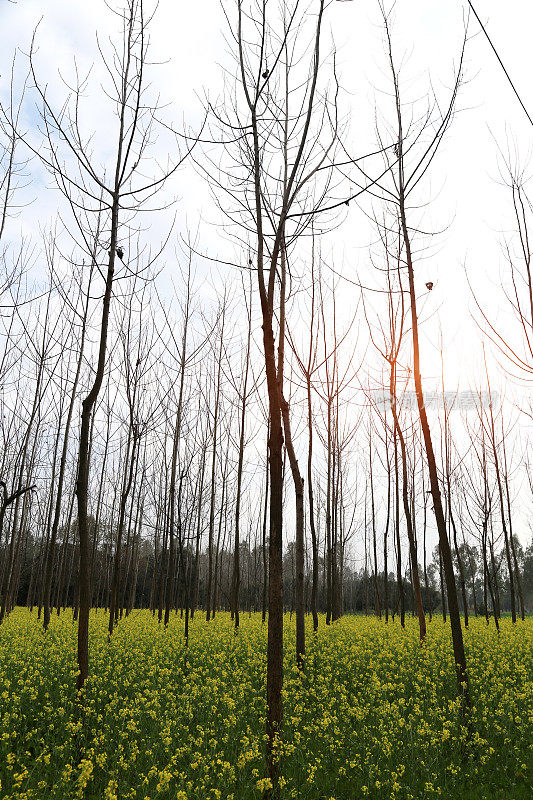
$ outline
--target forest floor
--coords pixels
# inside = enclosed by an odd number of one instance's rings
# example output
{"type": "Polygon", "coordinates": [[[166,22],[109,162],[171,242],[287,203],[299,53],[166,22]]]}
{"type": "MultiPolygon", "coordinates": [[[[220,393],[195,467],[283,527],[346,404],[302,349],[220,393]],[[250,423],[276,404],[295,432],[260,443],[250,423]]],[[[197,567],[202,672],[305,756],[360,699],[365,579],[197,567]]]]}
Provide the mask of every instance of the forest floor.
{"type": "MultiPolygon", "coordinates": [[[[266,789],[264,757],[266,638],[260,615],[241,615],[241,633],[235,637],[229,615],[220,613],[209,623],[198,613],[192,623],[188,650],[184,646],[182,619],[173,615],[167,631],[146,611],[136,611],[120,622],[109,645],[107,641],[107,619],[103,612],[91,613],[90,670],[82,711],[74,703],[76,632],[70,612],[54,618],[46,635],[33,612],[17,608],[0,628],[0,798],[151,798],[181,800],[255,800],[266,789]]],[[[309,618],[305,677],[295,667],[295,621],[286,616],[282,797],[315,800],[458,798],[465,800],[529,800],[533,795],[533,618],[516,624],[503,620],[500,635],[482,619],[472,620],[465,637],[473,702],[469,743],[459,717],[449,627],[436,618],[428,626],[427,644],[419,646],[416,620],[409,619],[405,630],[396,622],[349,616],[326,628],[324,617],[314,638],[309,618]]]]}

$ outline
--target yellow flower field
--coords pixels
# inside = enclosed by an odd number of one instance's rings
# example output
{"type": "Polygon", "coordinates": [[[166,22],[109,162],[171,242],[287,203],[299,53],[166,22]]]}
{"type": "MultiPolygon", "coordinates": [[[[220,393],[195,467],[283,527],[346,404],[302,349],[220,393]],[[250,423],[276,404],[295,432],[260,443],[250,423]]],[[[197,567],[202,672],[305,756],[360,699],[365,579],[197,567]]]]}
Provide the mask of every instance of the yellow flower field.
{"type": "MultiPolygon", "coordinates": [[[[74,703],[76,632],[69,613],[54,619],[46,635],[35,615],[17,608],[0,628],[0,798],[172,798],[176,800],[254,800],[268,788],[264,761],[266,634],[259,615],[242,617],[240,634],[235,638],[229,614],[219,614],[209,623],[198,613],[191,626],[189,649],[184,646],[182,620],[174,615],[167,631],[148,611],[134,612],[118,625],[110,645],[107,641],[107,618],[101,611],[91,613],[90,674],[83,705],[74,703]]],[[[533,619],[515,625],[504,619],[500,636],[482,620],[473,620],[465,635],[472,692],[471,735],[459,724],[449,626],[436,619],[428,627],[427,644],[420,648],[416,621],[409,620],[405,631],[396,623],[361,617],[345,617],[327,629],[322,618],[317,638],[308,624],[306,672],[302,679],[295,666],[295,622],[286,617],[286,630],[283,740],[280,747],[283,797],[316,800],[346,800],[354,798],[396,798],[404,800],[435,797],[519,800],[533,797],[533,619]]]]}

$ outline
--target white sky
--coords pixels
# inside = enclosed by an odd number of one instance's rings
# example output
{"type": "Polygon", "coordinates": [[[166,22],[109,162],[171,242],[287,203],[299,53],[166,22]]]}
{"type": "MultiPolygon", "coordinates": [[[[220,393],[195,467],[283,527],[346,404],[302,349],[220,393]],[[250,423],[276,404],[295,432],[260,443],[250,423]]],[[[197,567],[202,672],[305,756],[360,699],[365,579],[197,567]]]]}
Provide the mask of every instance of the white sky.
{"type": "MultiPolygon", "coordinates": [[[[516,142],[522,163],[528,161],[533,132],[483,35],[472,16],[466,59],[467,83],[460,92],[457,115],[433,172],[427,196],[433,198],[430,218],[436,230],[450,224],[448,231],[439,238],[437,256],[419,267],[420,282],[435,281],[430,312],[437,309],[448,352],[461,352],[461,358],[453,358],[447,372],[470,366],[467,357],[479,337],[469,321],[471,305],[464,277],[464,264],[474,284],[485,291],[493,314],[497,311],[499,279],[501,263],[499,249],[502,233],[513,229],[507,193],[498,183],[497,144],[506,149],[506,141],[516,142]]],[[[224,39],[225,25],[218,0],[187,3],[161,0],[152,29],[152,57],[166,63],[153,69],[152,78],[165,102],[171,103],[170,117],[194,127],[202,117],[201,97],[206,91],[215,98],[221,89],[221,64],[229,65],[224,39]]],[[[38,61],[42,78],[58,101],[66,95],[57,75],[71,76],[74,56],[81,74],[97,61],[96,31],[103,43],[113,21],[103,1],[23,0],[15,4],[0,0],[2,18],[0,64],[3,93],[15,49],[27,52],[34,27],[40,19],[38,61]]],[[[347,92],[341,101],[351,117],[350,145],[353,153],[364,152],[371,136],[374,105],[383,106],[389,86],[377,1],[332,2],[326,15],[337,45],[340,80],[347,92]]],[[[467,3],[441,0],[397,0],[394,34],[397,57],[406,56],[404,72],[408,95],[424,93],[430,80],[443,98],[457,61],[467,3]]],[[[483,0],[478,9],[528,108],[533,109],[533,95],[530,35],[533,24],[533,5],[523,0],[483,0]]],[[[354,207],[334,242],[347,274],[365,274],[365,251],[369,233],[354,207]]],[[[182,224],[195,226],[198,216],[212,220],[213,209],[204,182],[189,171],[178,176],[174,189],[182,224]]],[[[25,225],[55,211],[50,197],[41,195],[24,218],[25,225]]],[[[89,127],[98,119],[99,96],[94,92],[88,94],[85,115],[89,127]]],[[[233,11],[233,1],[224,0],[227,10],[233,11]]],[[[105,130],[99,141],[105,151],[105,130]]],[[[222,254],[218,236],[214,248],[222,254]]],[[[460,374],[462,384],[469,378],[460,374]]],[[[37,120],[29,118],[29,128],[37,120]]]]}
{"type": "MultiPolygon", "coordinates": [[[[465,267],[492,319],[506,321],[499,284],[503,263],[500,250],[503,235],[513,232],[510,197],[499,181],[497,147],[515,146],[522,165],[529,162],[533,132],[475,19],[471,16],[466,57],[466,83],[459,94],[457,114],[433,170],[427,196],[432,202],[427,220],[436,229],[450,226],[439,238],[433,259],[421,263],[416,274],[420,287],[429,279],[436,284],[423,309],[429,318],[423,340],[426,381],[433,389],[440,380],[439,329],[447,350],[446,371],[449,388],[469,388],[479,375],[481,336],[471,318],[473,306],[465,278],[465,267]]],[[[221,89],[221,64],[229,64],[224,38],[225,24],[218,0],[199,0],[187,3],[161,0],[152,29],[152,57],[162,65],[155,67],[151,78],[160,91],[162,102],[172,104],[166,113],[177,122],[196,128],[202,117],[202,95],[218,96],[221,89]]],[[[66,95],[57,74],[71,76],[74,56],[82,73],[98,60],[95,33],[104,41],[112,22],[103,0],[19,0],[18,4],[0,0],[0,92],[6,97],[11,60],[16,49],[27,53],[35,25],[42,18],[38,33],[38,59],[41,77],[58,103],[66,95]]],[[[350,118],[350,150],[357,154],[366,152],[371,141],[374,106],[386,104],[389,86],[377,0],[357,0],[331,3],[326,16],[337,46],[340,81],[346,91],[341,101],[350,118]]],[[[397,0],[394,36],[397,57],[405,56],[404,76],[407,95],[418,96],[431,82],[440,96],[445,97],[458,57],[467,5],[463,0],[397,0]]],[[[531,48],[533,4],[524,0],[477,0],[476,7],[533,117],[533,54],[531,48]]],[[[178,197],[178,231],[200,227],[203,249],[222,258],[232,253],[232,246],[204,221],[214,219],[215,212],[205,182],[189,168],[178,174],[173,190],[178,197]]],[[[345,275],[371,275],[366,249],[370,233],[356,207],[351,205],[347,219],[330,244],[345,275]]],[[[54,194],[34,191],[47,177],[34,162],[32,166],[34,183],[27,191],[37,199],[14,224],[31,233],[56,213],[54,194]]],[[[107,129],[98,127],[102,98],[97,91],[88,93],[85,110],[87,129],[96,128],[99,153],[105,159],[107,129]]],[[[38,119],[28,112],[25,123],[30,131],[38,119]]],[[[234,8],[234,0],[222,0],[230,13],[234,8]]],[[[494,380],[501,391],[499,370],[494,369],[494,380]]]]}

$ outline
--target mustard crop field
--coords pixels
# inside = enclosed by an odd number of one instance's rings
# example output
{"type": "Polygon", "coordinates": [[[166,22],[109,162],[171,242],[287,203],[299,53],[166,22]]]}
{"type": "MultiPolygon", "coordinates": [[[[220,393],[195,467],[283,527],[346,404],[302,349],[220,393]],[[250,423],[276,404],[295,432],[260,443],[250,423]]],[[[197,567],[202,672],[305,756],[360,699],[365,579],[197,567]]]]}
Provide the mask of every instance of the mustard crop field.
{"type": "MultiPolygon", "coordinates": [[[[92,611],[90,631],[90,673],[82,703],[75,701],[76,628],[69,613],[54,618],[48,633],[27,609],[16,609],[0,628],[0,773],[2,798],[150,798],[184,800],[249,800],[262,797],[269,785],[265,763],[265,716],[266,634],[260,615],[242,616],[240,633],[235,637],[229,614],[220,613],[209,623],[198,613],[192,623],[188,648],[184,646],[183,621],[174,615],[167,630],[147,611],[135,612],[120,622],[109,644],[107,640],[107,615],[92,611]]],[[[420,646],[416,621],[408,619],[405,631],[395,622],[362,617],[345,617],[327,628],[322,617],[317,637],[308,626],[305,676],[296,669],[294,619],[285,618],[284,727],[280,745],[282,797],[312,800],[455,798],[523,800],[533,797],[533,619],[515,625],[503,619],[500,635],[482,619],[473,620],[465,633],[473,706],[470,716],[470,735],[460,723],[449,628],[438,618],[429,623],[426,644],[420,646]]]]}

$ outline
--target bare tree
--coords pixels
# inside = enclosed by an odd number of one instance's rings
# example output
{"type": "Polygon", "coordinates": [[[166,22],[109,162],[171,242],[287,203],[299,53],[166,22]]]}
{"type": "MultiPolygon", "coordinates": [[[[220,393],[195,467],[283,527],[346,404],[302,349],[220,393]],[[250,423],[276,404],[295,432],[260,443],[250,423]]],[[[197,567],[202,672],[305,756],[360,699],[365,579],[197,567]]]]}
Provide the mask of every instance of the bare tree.
{"type": "Polygon", "coordinates": [[[432,435],[425,406],[420,363],[419,325],[415,280],[415,265],[412,246],[413,226],[408,222],[410,197],[427,173],[452,119],[461,77],[462,64],[466,38],[463,42],[457,74],[448,104],[442,112],[437,102],[429,108],[416,130],[405,127],[399,73],[394,58],[389,14],[380,2],[385,31],[389,64],[392,78],[396,123],[394,149],[384,150],[392,185],[383,189],[384,198],[394,204],[398,218],[403,264],[408,279],[413,363],[413,376],[418,412],[425,450],[433,505],[439,538],[439,545],[445,577],[458,689],[466,714],[470,706],[470,696],[465,653],[451,550],[448,538],[432,435]]]}
{"type": "Polygon", "coordinates": [[[248,298],[243,286],[243,292],[247,314],[247,325],[246,346],[239,392],[240,410],[239,442],[238,449],[237,482],[235,504],[235,524],[234,553],[232,577],[232,609],[234,616],[235,627],[236,633],[239,627],[240,587],[240,549],[241,545],[240,534],[241,504],[243,466],[245,443],[245,434],[246,412],[249,399],[249,385],[250,357],[252,330],[252,287],[250,274],[250,290],[248,298]]]}
{"type": "Polygon", "coordinates": [[[145,81],[148,41],[146,30],[152,18],[145,18],[143,0],[127,0],[123,11],[117,13],[122,23],[122,41],[119,48],[112,44],[109,58],[100,50],[109,81],[108,95],[117,124],[113,148],[114,154],[111,170],[100,168],[92,161],[87,143],[92,136],[83,132],[80,113],[87,82],[81,79],[70,91],[70,98],[59,112],[54,109],[46,88],[41,85],[35,60],[35,36],[30,53],[30,71],[41,105],[41,114],[47,138],[46,148],[33,143],[26,137],[25,142],[48,168],[69,203],[80,237],[80,245],[87,253],[94,268],[99,270],[102,253],[107,253],[107,263],[104,272],[96,362],[90,387],[82,403],[77,482],[78,524],[80,560],[79,574],[78,663],[77,689],[82,689],[88,674],[88,628],[91,597],[90,578],[90,543],[88,507],[90,433],[94,409],[101,389],[105,371],[111,302],[117,277],[117,264],[127,276],[137,269],[147,270],[149,263],[142,266],[126,253],[126,242],[133,243],[133,224],[136,214],[175,171],[181,161],[150,179],[143,177],[145,161],[157,115],[157,105],[149,101],[145,81]]]}
{"type": "Polygon", "coordinates": [[[217,180],[213,163],[210,175],[220,191],[227,191],[234,202],[233,208],[221,207],[230,222],[255,238],[256,255],[255,266],[262,318],[264,357],[268,396],[270,489],[269,602],[267,678],[267,720],[269,772],[273,785],[277,787],[278,769],[275,742],[281,731],[283,668],[282,532],[283,466],[283,398],[276,360],[276,284],[281,262],[320,206],[330,186],[332,162],[337,135],[337,120],[327,101],[317,89],[320,73],[320,48],[325,2],[318,0],[311,27],[311,55],[305,62],[295,51],[296,35],[300,43],[310,16],[295,2],[279,11],[261,2],[237,0],[235,21],[229,21],[237,66],[235,81],[240,94],[236,101],[233,87],[225,104],[214,111],[217,130],[221,131],[226,154],[233,154],[232,170],[217,180]],[[235,207],[241,215],[239,222],[234,218],[235,207]],[[303,84],[295,74],[303,75],[303,84]]]}

